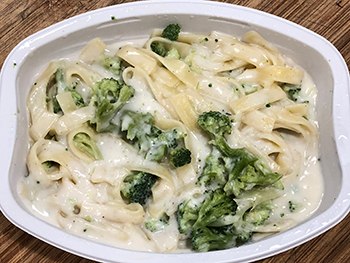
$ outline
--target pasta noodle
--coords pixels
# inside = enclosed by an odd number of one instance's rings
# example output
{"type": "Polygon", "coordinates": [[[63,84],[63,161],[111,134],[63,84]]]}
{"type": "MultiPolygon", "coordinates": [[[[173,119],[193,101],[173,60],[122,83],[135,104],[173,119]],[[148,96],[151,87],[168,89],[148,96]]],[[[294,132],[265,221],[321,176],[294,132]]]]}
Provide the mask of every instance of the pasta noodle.
{"type": "MultiPolygon", "coordinates": [[[[27,159],[28,175],[18,185],[24,203],[40,217],[65,230],[97,241],[129,249],[140,249],[156,252],[175,252],[192,249],[184,241],[189,237],[179,232],[178,211],[185,200],[192,199],[201,204],[208,193],[203,184],[198,183],[215,152],[247,151],[258,160],[253,165],[262,171],[271,171],[270,175],[282,175],[279,181],[262,189],[257,187],[254,198],[273,207],[264,224],[257,224],[250,229],[254,233],[275,233],[292,226],[309,216],[316,210],[322,197],[323,185],[318,159],[318,133],[315,108],[317,90],[307,72],[280,53],[278,49],[255,31],[247,32],[242,39],[216,31],[203,35],[180,32],[177,42],[163,37],[162,30],[155,29],[148,40],[122,45],[107,46],[100,38],[93,39],[79,54],[70,58],[50,62],[47,68],[36,81],[28,95],[27,106],[30,116],[30,148],[27,159]],[[229,150],[221,149],[216,140],[218,134],[208,136],[199,125],[199,117],[208,112],[220,113],[231,122],[230,131],[225,136],[229,150]],[[133,201],[125,188],[131,177],[141,175],[154,180],[145,201],[133,201]],[[176,166],[173,157],[180,148],[191,153],[191,161],[176,166]],[[292,202],[306,204],[295,214],[292,202]],[[159,44],[164,50],[159,52],[155,49],[159,44]],[[155,225],[150,226],[152,220],[158,220],[155,225]]],[[[250,184],[243,194],[226,192],[238,205],[236,214],[229,218],[233,223],[239,216],[246,220],[248,212],[258,208],[260,203],[248,205],[254,186],[250,184]]],[[[219,159],[213,170],[223,165],[233,173],[239,164],[232,163],[238,158],[228,155],[219,159]]],[[[222,223],[222,218],[207,227],[212,228],[222,223]]]]}

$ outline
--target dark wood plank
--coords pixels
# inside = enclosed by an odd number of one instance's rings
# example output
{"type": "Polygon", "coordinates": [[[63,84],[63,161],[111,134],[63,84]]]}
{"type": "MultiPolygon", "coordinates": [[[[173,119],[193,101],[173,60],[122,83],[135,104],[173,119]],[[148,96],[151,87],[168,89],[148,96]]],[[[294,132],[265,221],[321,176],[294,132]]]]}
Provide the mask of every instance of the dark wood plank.
{"type": "MultiPolygon", "coordinates": [[[[20,1],[12,0],[0,0],[0,67],[9,53],[22,39],[48,26],[81,13],[107,6],[134,1],[128,0],[82,0],[78,1],[62,0],[24,0],[20,1]]],[[[350,66],[350,0],[278,0],[274,1],[258,0],[227,0],[217,2],[225,2],[245,6],[267,12],[289,20],[305,27],[319,34],[327,39],[341,52],[349,68],[350,66]]],[[[92,263],[92,261],[73,255],[51,246],[33,237],[14,226],[0,213],[0,263],[31,262],[69,262],[92,263]]],[[[341,263],[350,262],[350,214],[342,222],[322,235],[302,245],[270,258],[258,261],[258,263],[278,263],[282,262],[293,263],[298,262],[303,263],[324,262],[341,263]]]]}

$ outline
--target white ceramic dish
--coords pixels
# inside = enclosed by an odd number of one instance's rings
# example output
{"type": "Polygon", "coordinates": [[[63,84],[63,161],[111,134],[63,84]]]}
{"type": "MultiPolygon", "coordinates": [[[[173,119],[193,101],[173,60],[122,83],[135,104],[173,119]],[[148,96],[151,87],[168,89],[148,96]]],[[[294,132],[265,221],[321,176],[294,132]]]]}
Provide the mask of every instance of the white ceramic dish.
{"type": "Polygon", "coordinates": [[[10,54],[4,64],[1,72],[0,109],[0,118],[2,122],[0,161],[1,178],[0,191],[1,209],[5,216],[14,224],[25,231],[44,241],[69,252],[98,261],[111,262],[192,262],[240,262],[258,260],[284,251],[307,241],[331,228],[348,214],[350,202],[350,141],[349,75],[345,62],[339,53],[327,40],[304,28],[283,19],[258,11],[234,5],[199,1],[192,2],[184,1],[156,1],[152,2],[139,2],[114,6],[80,15],[54,25],[31,36],[20,43],[10,54]],[[50,60],[60,58],[79,50],[94,37],[101,37],[107,44],[123,40],[147,37],[154,27],[162,28],[171,22],[180,22],[183,31],[208,33],[212,30],[218,30],[238,36],[249,30],[256,30],[268,40],[273,43],[285,54],[304,67],[312,76],[319,90],[318,113],[319,118],[322,167],[326,186],[322,203],[317,212],[308,220],[289,230],[275,235],[259,242],[223,251],[195,254],[157,254],[124,250],[97,243],[69,234],[38,219],[28,212],[17,195],[16,186],[21,177],[27,173],[25,162],[28,146],[28,119],[25,103],[30,86],[36,76],[50,60]],[[118,20],[111,20],[112,15],[118,20]]]}

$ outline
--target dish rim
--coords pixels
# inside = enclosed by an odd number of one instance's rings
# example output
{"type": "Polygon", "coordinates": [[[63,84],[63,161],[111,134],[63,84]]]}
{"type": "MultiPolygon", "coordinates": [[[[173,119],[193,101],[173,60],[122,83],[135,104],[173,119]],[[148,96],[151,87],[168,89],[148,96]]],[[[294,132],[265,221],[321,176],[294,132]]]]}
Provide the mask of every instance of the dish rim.
{"type": "MultiPolygon", "coordinates": [[[[340,54],[333,45],[324,38],[311,31],[292,22],[264,12],[246,7],[226,3],[205,1],[184,1],[146,1],[127,3],[103,8],[87,12],[62,21],[48,27],[28,37],[19,43],[11,52],[6,59],[1,70],[0,83],[0,117],[6,125],[6,132],[0,138],[0,145],[5,145],[11,143],[11,154],[7,157],[4,150],[0,152],[0,167],[2,171],[6,171],[6,183],[0,184],[0,208],[7,219],[21,229],[37,238],[66,251],[77,255],[96,260],[106,260],[110,262],[114,262],[111,256],[101,258],[90,252],[97,248],[101,255],[109,255],[111,251],[118,252],[120,257],[127,257],[133,262],[153,262],[167,260],[171,262],[186,261],[211,262],[215,258],[220,257],[221,262],[232,262],[232,255],[236,255],[235,251],[246,251],[246,256],[235,260],[240,261],[248,261],[261,259],[277,254],[301,244],[323,233],[338,223],[348,214],[350,206],[349,194],[347,190],[350,186],[350,179],[343,175],[350,174],[350,163],[345,156],[350,156],[349,129],[335,124],[344,123],[350,123],[350,117],[343,112],[349,113],[349,73],[345,62],[340,54]],[[341,188],[337,200],[325,211],[316,217],[301,224],[302,228],[306,234],[295,240],[284,240],[283,245],[266,248],[266,244],[261,244],[264,240],[237,248],[227,250],[203,253],[183,254],[161,254],[121,249],[97,243],[68,233],[54,227],[30,214],[18,205],[12,194],[8,179],[16,133],[17,119],[11,112],[16,112],[14,105],[7,105],[9,101],[17,98],[7,90],[3,90],[4,83],[11,83],[16,81],[18,69],[29,53],[25,53],[32,44],[36,44],[37,48],[59,37],[53,34],[59,32],[69,34],[88,27],[109,21],[110,16],[103,16],[112,11],[118,12],[122,18],[128,18],[135,7],[140,13],[132,15],[140,17],[150,15],[150,9],[154,15],[174,14],[197,15],[211,15],[207,10],[226,8],[238,11],[240,17],[228,17],[226,12],[217,17],[240,20],[252,24],[258,23],[243,16],[244,13],[249,13],[256,17],[272,20],[280,26],[285,25],[290,31],[283,33],[292,38],[293,29],[299,31],[315,40],[314,44],[322,46],[333,56],[329,64],[333,72],[334,82],[342,83],[334,90],[333,121],[336,144],[339,155],[339,159],[343,174],[341,188]],[[179,4],[184,5],[199,5],[203,8],[182,9],[176,8],[179,4]],[[39,231],[31,229],[31,224],[35,225],[39,219],[41,228],[39,231]],[[323,218],[317,228],[313,227],[307,228],[308,225],[323,218]],[[160,5],[166,5],[171,12],[166,12],[156,8],[160,5]],[[78,243],[82,245],[80,249],[70,248],[69,243],[74,244],[78,243]],[[61,240],[52,240],[49,236],[60,236],[61,240]],[[89,17],[89,23],[78,23],[89,17]],[[63,240],[68,239],[73,240],[65,244],[63,240]],[[204,6],[211,6],[203,12],[204,6]],[[325,216],[333,213],[334,217],[325,216]],[[14,60],[17,64],[15,68],[13,66],[14,60]],[[29,220],[25,221],[29,215],[29,220]]],[[[283,239],[283,233],[289,233],[294,229],[290,229],[277,236],[271,237],[267,240],[278,239],[283,239]]],[[[279,31],[267,26],[267,22],[263,26],[272,30],[279,31]]]]}

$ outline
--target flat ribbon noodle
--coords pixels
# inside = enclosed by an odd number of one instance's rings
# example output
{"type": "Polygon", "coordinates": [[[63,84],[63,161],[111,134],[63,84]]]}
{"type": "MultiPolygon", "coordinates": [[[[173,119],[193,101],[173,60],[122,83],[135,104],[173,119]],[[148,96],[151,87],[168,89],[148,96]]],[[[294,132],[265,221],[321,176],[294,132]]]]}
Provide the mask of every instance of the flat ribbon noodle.
{"type": "Polygon", "coordinates": [[[52,141],[50,140],[40,139],[32,146],[29,152],[27,159],[27,166],[31,176],[33,176],[42,184],[47,186],[52,183],[50,181],[55,181],[65,177],[75,180],[76,174],[75,176],[76,171],[81,171],[83,170],[82,166],[75,156],[70,153],[64,146],[58,142],[52,141]],[[60,165],[59,169],[53,173],[47,173],[42,165],[43,163],[48,161],[52,161],[60,165]]]}

